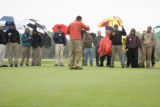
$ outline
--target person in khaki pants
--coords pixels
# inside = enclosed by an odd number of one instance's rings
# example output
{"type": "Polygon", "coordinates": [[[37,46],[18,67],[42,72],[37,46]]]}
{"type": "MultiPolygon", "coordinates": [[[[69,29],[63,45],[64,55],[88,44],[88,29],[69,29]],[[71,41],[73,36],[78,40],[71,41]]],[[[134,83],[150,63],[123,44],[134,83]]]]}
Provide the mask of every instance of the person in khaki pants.
{"type": "Polygon", "coordinates": [[[140,63],[140,67],[143,67],[144,65],[144,61],[146,57],[147,54],[147,56],[146,67],[149,68],[150,68],[151,57],[152,53],[152,48],[155,47],[156,43],[156,40],[154,34],[151,32],[152,28],[150,25],[147,29],[147,32],[145,32],[142,34],[141,45],[142,51],[142,55],[140,63]]]}
{"type": "Polygon", "coordinates": [[[19,33],[15,28],[15,27],[14,23],[11,23],[10,26],[9,30],[6,32],[6,34],[8,37],[8,58],[10,66],[11,67],[13,67],[13,57],[14,59],[14,63],[15,67],[18,67],[18,62],[19,50],[20,38],[19,33]]]}
{"type": "Polygon", "coordinates": [[[37,30],[33,30],[32,39],[31,44],[32,42],[32,66],[41,66],[41,54],[40,54],[42,43],[42,39],[40,35],[38,34],[37,30]]]}
{"type": "Polygon", "coordinates": [[[112,48],[111,52],[112,50],[111,55],[111,62],[110,67],[114,67],[114,62],[116,54],[117,52],[118,54],[118,55],[120,59],[121,63],[121,67],[124,68],[125,64],[123,58],[122,42],[122,36],[125,36],[126,34],[126,32],[123,26],[122,27],[122,31],[119,31],[118,29],[118,25],[114,25],[114,30],[115,31],[111,32],[110,37],[111,42],[112,40],[112,48]]]}
{"type": "Polygon", "coordinates": [[[25,58],[26,58],[26,66],[29,66],[29,60],[31,49],[31,37],[29,28],[26,28],[25,33],[23,34],[21,38],[22,42],[23,49],[22,53],[22,57],[21,66],[23,66],[25,58]]]}
{"type": "Polygon", "coordinates": [[[66,38],[64,33],[62,32],[61,31],[61,27],[57,27],[57,32],[55,32],[53,36],[53,40],[55,41],[56,47],[55,45],[56,58],[56,62],[55,66],[61,65],[59,66],[64,66],[63,63],[63,55],[64,49],[66,46],[66,38]]]}
{"type": "Polygon", "coordinates": [[[82,39],[81,30],[83,29],[88,31],[90,29],[89,26],[84,25],[82,22],[82,18],[81,16],[77,16],[75,21],[70,24],[68,28],[68,33],[70,36],[70,45],[69,60],[69,64],[68,64],[70,69],[78,70],[82,70],[83,68],[79,66],[78,65],[80,59],[82,54],[82,42],[81,37],[82,39]]]}
{"type": "Polygon", "coordinates": [[[5,64],[4,59],[6,52],[7,38],[6,34],[5,36],[4,27],[6,22],[5,21],[1,21],[0,24],[0,64],[1,66],[0,67],[7,67],[9,66],[5,64]]]}

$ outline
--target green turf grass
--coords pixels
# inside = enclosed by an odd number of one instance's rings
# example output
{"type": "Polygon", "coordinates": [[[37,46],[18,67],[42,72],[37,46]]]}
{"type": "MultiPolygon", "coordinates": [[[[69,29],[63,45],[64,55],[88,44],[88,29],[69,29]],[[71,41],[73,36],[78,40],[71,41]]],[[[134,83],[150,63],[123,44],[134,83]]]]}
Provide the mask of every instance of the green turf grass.
{"type": "Polygon", "coordinates": [[[14,68],[16,67],[10,68],[0,68],[0,107],[160,107],[160,66],[158,63],[155,68],[147,69],[146,68],[136,69],[127,68],[123,69],[119,66],[120,64],[116,62],[116,68],[110,68],[102,67],[104,68],[99,68],[95,66],[91,67],[82,67],[85,69],[81,71],[69,70],[67,63],[65,63],[65,67],[54,67],[53,61],[43,61],[42,67],[22,67],[14,68]]]}

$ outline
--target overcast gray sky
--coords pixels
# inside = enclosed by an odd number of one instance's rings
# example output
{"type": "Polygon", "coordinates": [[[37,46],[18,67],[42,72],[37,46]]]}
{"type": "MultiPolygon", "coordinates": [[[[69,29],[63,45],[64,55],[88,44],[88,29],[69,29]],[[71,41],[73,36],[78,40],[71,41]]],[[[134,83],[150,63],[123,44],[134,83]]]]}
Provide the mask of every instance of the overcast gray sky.
{"type": "MultiPolygon", "coordinates": [[[[126,28],[127,32],[129,32],[131,28],[136,28],[136,30],[141,31],[145,30],[148,25],[152,25],[153,27],[157,25],[160,25],[160,0],[0,0],[1,5],[0,6],[0,17],[1,17],[5,15],[14,16],[15,19],[19,19],[20,20],[25,19],[29,19],[31,18],[39,20],[42,23],[51,31],[51,28],[56,24],[64,24],[69,25],[70,22],[74,21],[77,15],[81,15],[83,18],[83,22],[88,25],[90,26],[91,30],[89,31],[94,32],[101,29],[97,27],[97,24],[104,19],[111,16],[118,16],[122,19],[124,27],[126,28]]],[[[103,35],[104,35],[104,28],[101,28],[103,35]]]]}

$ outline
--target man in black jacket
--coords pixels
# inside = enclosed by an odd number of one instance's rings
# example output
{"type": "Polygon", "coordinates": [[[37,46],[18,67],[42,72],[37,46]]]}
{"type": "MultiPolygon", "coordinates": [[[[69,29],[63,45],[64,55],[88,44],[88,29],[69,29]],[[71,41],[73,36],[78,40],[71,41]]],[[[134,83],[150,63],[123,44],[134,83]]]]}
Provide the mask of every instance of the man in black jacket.
{"type": "Polygon", "coordinates": [[[53,36],[53,40],[55,41],[56,47],[55,45],[56,58],[56,62],[55,66],[58,66],[60,63],[60,66],[64,66],[62,61],[63,59],[63,53],[64,49],[66,46],[66,38],[64,33],[62,32],[61,31],[61,27],[57,27],[57,32],[55,32],[53,36]]]}
{"type": "Polygon", "coordinates": [[[32,45],[32,66],[41,66],[41,51],[42,43],[42,39],[38,32],[36,31],[38,30],[33,30],[32,34],[33,32],[32,37],[31,43],[32,45]]]}
{"type": "Polygon", "coordinates": [[[4,59],[6,51],[7,37],[5,34],[4,30],[3,32],[4,28],[4,24],[0,24],[0,60],[1,66],[0,67],[9,67],[5,64],[4,59]]]}
{"type": "Polygon", "coordinates": [[[111,59],[111,63],[110,67],[114,67],[114,62],[117,51],[121,62],[122,69],[123,67],[124,69],[125,64],[123,59],[122,44],[122,36],[125,36],[126,34],[126,32],[123,26],[122,27],[122,31],[119,31],[118,29],[118,25],[114,25],[114,30],[115,31],[111,32],[110,37],[111,42],[112,40],[112,52],[111,59]]]}
{"type": "Polygon", "coordinates": [[[97,34],[97,38],[96,36],[93,43],[95,48],[96,61],[96,65],[99,66],[99,59],[100,59],[98,51],[99,47],[99,44],[100,40],[104,37],[102,36],[101,35],[101,31],[98,31],[97,34]]]}
{"type": "Polygon", "coordinates": [[[19,33],[15,28],[15,27],[14,23],[12,23],[10,24],[10,28],[6,33],[6,34],[8,37],[8,45],[9,43],[8,48],[8,58],[10,66],[11,67],[13,67],[13,59],[14,57],[14,61],[15,67],[18,67],[18,59],[19,51],[20,37],[19,33]]]}

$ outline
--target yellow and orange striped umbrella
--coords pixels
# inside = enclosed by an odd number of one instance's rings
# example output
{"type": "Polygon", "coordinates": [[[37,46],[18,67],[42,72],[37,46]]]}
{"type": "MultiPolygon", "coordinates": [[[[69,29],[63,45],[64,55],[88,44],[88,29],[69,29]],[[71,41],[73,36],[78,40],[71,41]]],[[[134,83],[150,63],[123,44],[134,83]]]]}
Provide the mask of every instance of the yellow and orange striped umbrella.
{"type": "Polygon", "coordinates": [[[115,16],[105,19],[98,24],[97,26],[100,27],[110,26],[114,26],[116,24],[120,26],[122,26],[122,21],[119,17],[115,16]]]}

